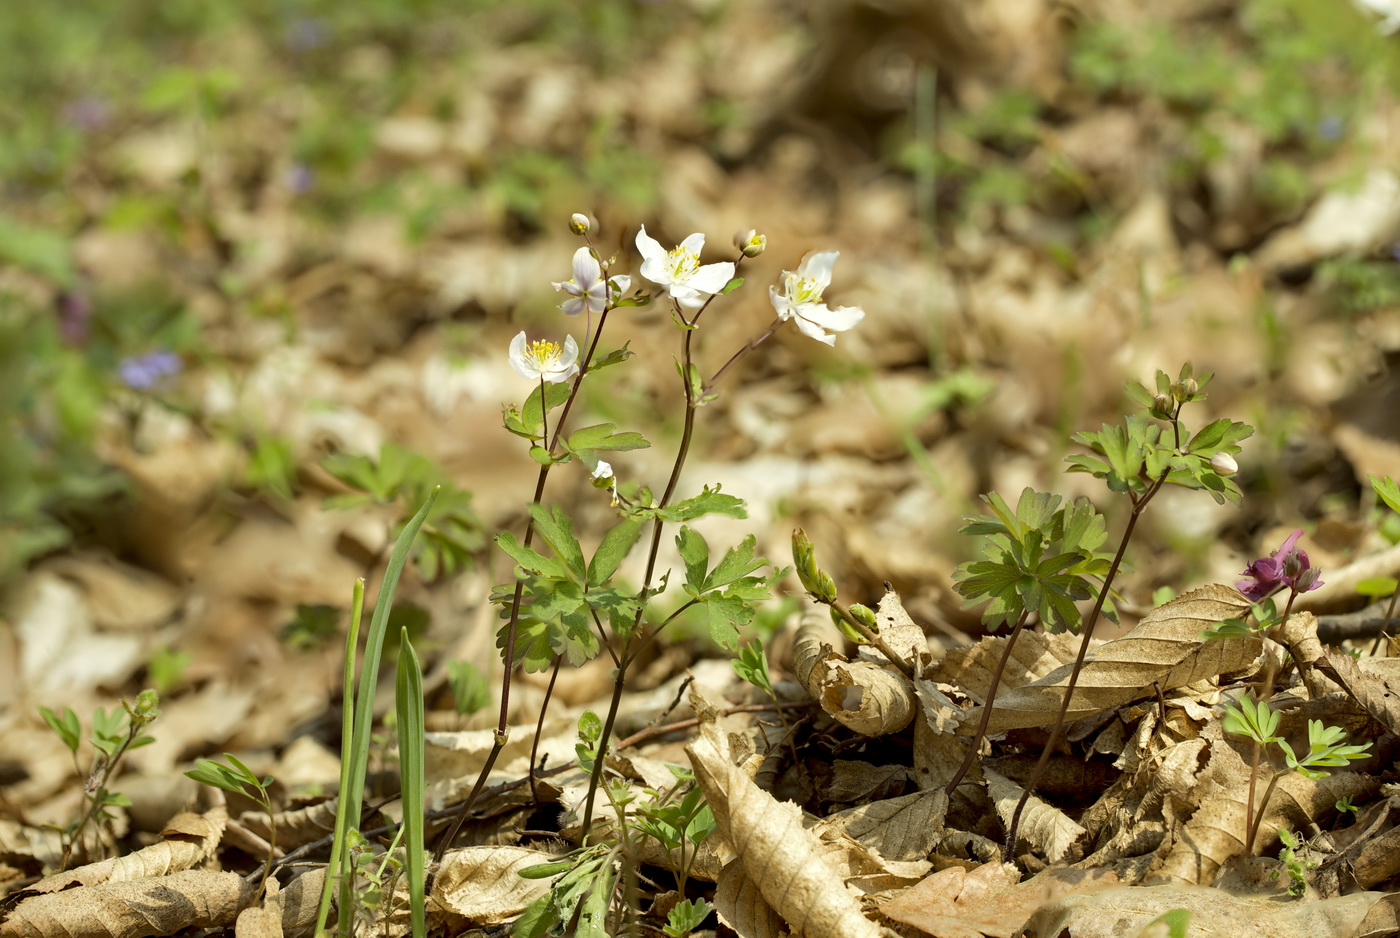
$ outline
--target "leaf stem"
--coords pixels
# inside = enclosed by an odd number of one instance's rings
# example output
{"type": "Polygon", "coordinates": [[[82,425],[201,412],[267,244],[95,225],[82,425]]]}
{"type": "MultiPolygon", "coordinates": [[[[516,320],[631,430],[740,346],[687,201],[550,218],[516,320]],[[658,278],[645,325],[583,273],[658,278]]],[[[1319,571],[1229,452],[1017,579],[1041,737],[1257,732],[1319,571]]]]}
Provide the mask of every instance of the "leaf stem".
{"type": "Polygon", "coordinates": [[[992,680],[983,705],[983,711],[978,728],[971,745],[961,765],[946,787],[946,793],[951,797],[979,754],[981,743],[985,737],[993,709],[993,705],[1004,671],[1017,639],[1029,617],[1029,609],[1023,609],[1012,631],[1007,638],[1003,652],[993,673],[992,680]]]}

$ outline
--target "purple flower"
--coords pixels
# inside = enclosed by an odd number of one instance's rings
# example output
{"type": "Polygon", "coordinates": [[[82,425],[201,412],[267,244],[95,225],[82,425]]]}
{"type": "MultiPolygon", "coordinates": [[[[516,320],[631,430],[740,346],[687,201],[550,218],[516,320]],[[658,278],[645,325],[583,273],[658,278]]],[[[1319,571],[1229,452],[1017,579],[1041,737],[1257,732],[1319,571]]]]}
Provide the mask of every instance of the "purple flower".
{"type": "Polygon", "coordinates": [[[167,350],[158,350],[141,355],[123,359],[118,366],[119,375],[123,383],[135,390],[149,390],[155,387],[168,377],[181,372],[184,363],[177,354],[167,350]]]}
{"type": "Polygon", "coordinates": [[[1236,587],[1252,602],[1258,602],[1280,589],[1286,587],[1296,592],[1307,592],[1324,584],[1318,579],[1319,571],[1312,570],[1306,551],[1296,546],[1303,530],[1295,530],[1276,551],[1249,564],[1243,574],[1248,578],[1237,582],[1236,587]]]}

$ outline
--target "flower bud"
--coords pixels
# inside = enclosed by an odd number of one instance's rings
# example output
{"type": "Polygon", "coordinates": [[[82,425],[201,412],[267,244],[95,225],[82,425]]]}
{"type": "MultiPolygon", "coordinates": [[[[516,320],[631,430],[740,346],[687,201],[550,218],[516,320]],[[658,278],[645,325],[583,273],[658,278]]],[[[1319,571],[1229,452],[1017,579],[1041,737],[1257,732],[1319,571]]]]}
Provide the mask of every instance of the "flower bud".
{"type": "Polygon", "coordinates": [[[872,632],[878,632],[878,622],[875,612],[865,605],[857,603],[854,603],[849,606],[848,610],[852,617],[858,621],[872,632]]]}
{"type": "Polygon", "coordinates": [[[830,614],[833,621],[844,635],[854,643],[858,645],[868,644],[866,638],[857,631],[833,606],[830,610],[830,614]]]}
{"type": "Polygon", "coordinates": [[[1172,397],[1160,394],[1154,397],[1153,404],[1150,411],[1152,416],[1162,419],[1171,419],[1174,413],[1175,405],[1172,397]]]}
{"type": "Polygon", "coordinates": [[[1235,459],[1227,453],[1219,452],[1214,455],[1210,461],[1210,465],[1215,472],[1222,476],[1230,476],[1235,475],[1238,471],[1238,465],[1235,459]]]}
{"type": "Polygon", "coordinates": [[[143,724],[153,722],[160,714],[158,693],[153,689],[145,689],[138,694],[134,705],[126,704],[125,700],[121,701],[133,722],[137,724],[143,724]]]}
{"type": "Polygon", "coordinates": [[[796,528],[792,536],[792,553],[795,570],[803,587],[810,592],[815,590],[814,586],[818,571],[814,558],[814,546],[802,528],[796,528]]]}
{"type": "Polygon", "coordinates": [[[752,258],[756,257],[763,253],[766,247],[766,236],[758,233],[755,229],[749,229],[745,231],[737,232],[734,236],[733,242],[735,246],[745,257],[752,258]]]}
{"type": "Polygon", "coordinates": [[[1182,402],[1186,402],[1190,400],[1195,396],[1199,389],[1198,384],[1194,378],[1187,377],[1172,384],[1172,393],[1176,401],[1182,402]]]}
{"type": "Polygon", "coordinates": [[[1310,567],[1299,572],[1293,581],[1293,590],[1298,593],[1306,592],[1324,585],[1319,579],[1321,571],[1317,568],[1310,567]]]}
{"type": "Polygon", "coordinates": [[[590,228],[590,222],[586,215],[579,213],[575,213],[570,216],[569,225],[570,231],[576,235],[582,236],[588,232],[590,228]]]}
{"type": "Polygon", "coordinates": [[[814,596],[818,601],[828,604],[835,603],[838,594],[833,579],[827,572],[819,570],[816,579],[816,588],[812,591],[814,596]]]}

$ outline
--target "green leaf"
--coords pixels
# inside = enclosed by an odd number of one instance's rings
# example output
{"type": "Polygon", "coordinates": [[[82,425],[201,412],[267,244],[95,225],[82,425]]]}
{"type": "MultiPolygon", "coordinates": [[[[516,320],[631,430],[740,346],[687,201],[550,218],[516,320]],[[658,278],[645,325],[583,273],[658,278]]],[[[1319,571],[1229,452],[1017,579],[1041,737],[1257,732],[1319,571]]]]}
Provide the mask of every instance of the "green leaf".
{"type": "MultiPolygon", "coordinates": [[[[589,364],[588,373],[591,374],[603,368],[622,363],[635,355],[628,347],[629,342],[619,349],[614,350],[604,355],[595,357],[589,364]]],[[[646,305],[645,303],[629,304],[630,305],[646,305]]]]}
{"type": "Polygon", "coordinates": [[[604,536],[588,565],[587,584],[591,587],[601,586],[613,576],[640,536],[641,528],[640,520],[628,517],[624,519],[609,530],[604,536]]]}
{"type": "Polygon", "coordinates": [[[686,569],[686,591],[697,597],[703,592],[709,559],[709,548],[702,535],[687,526],[682,526],[676,537],[677,547],[686,569]]]}
{"type": "Polygon", "coordinates": [[[1390,508],[1400,514],[1400,486],[1391,476],[1379,477],[1367,474],[1371,485],[1378,497],[1390,508]]]}
{"type": "Polygon", "coordinates": [[[571,577],[580,583],[587,582],[587,566],[580,546],[573,533],[572,521],[560,506],[544,506],[532,503],[529,510],[537,531],[567,568],[571,577]]]}
{"type": "Polygon", "coordinates": [[[711,638],[722,648],[733,650],[738,646],[739,629],[745,626],[753,619],[754,609],[741,598],[726,594],[707,596],[705,602],[708,612],[708,625],[711,638]]]}
{"type": "Polygon", "coordinates": [[[569,579],[569,573],[563,564],[556,560],[547,558],[530,548],[520,544],[515,535],[509,532],[503,532],[495,537],[496,544],[513,559],[525,571],[538,574],[551,579],[564,580],[569,579]]]}
{"type": "Polygon", "coordinates": [[[1356,584],[1356,591],[1365,596],[1373,598],[1382,598],[1392,595],[1400,585],[1400,581],[1393,577],[1373,577],[1362,580],[1356,584]]]}
{"type": "Polygon", "coordinates": [[[639,433],[632,431],[616,432],[615,424],[605,423],[579,429],[568,437],[567,448],[577,453],[597,450],[620,451],[634,450],[649,447],[650,443],[639,433]]]}
{"type": "Polygon", "coordinates": [[[41,706],[39,710],[42,717],[52,730],[72,753],[76,754],[80,745],[81,737],[81,728],[75,712],[70,707],[65,707],[62,718],[57,717],[51,709],[41,706]]]}
{"type": "Polygon", "coordinates": [[[707,485],[701,494],[662,509],[647,509],[646,512],[653,514],[664,522],[678,523],[691,521],[708,514],[720,514],[742,519],[748,517],[742,500],[730,495],[722,494],[718,485],[712,489],[707,485]]]}
{"type": "Polygon", "coordinates": [[[422,938],[426,934],[425,919],[425,830],[424,705],[422,673],[418,657],[410,641],[407,628],[402,628],[396,674],[396,716],[400,771],[400,794],[404,835],[405,865],[410,903],[411,928],[414,938],[422,938]]]}

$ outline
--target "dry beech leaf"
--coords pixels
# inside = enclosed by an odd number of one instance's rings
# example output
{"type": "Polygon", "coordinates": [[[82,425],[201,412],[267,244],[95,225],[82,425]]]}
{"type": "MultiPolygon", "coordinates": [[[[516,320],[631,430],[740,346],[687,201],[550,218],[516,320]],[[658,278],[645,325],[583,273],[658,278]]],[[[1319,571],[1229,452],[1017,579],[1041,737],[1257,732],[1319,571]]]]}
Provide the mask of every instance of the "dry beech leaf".
{"type": "Polygon", "coordinates": [[[838,827],[849,837],[875,850],[885,859],[898,861],[924,859],[935,849],[942,837],[948,802],[947,794],[940,788],[877,801],[833,814],[823,820],[822,825],[838,827]]]}
{"type": "MultiPolygon", "coordinates": [[[[1007,938],[1018,933],[1037,909],[1067,894],[1117,886],[1117,879],[1112,872],[1062,869],[1048,870],[1022,883],[1017,883],[1018,875],[1013,865],[990,862],[969,871],[954,866],[933,874],[895,899],[881,905],[881,911],[893,919],[915,927],[936,938],[1007,938]]],[[[1036,932],[1033,934],[1059,934],[1055,932],[1036,932]]]]}
{"type": "Polygon", "coordinates": [[[912,683],[902,674],[888,667],[863,660],[849,661],[833,649],[841,646],[843,640],[840,632],[825,613],[811,612],[803,616],[794,647],[794,670],[800,682],[828,714],[847,727],[865,736],[878,736],[898,732],[912,721],[918,706],[912,683]]]}
{"type": "MultiPolygon", "coordinates": [[[[1031,795],[1026,801],[1020,818],[1019,835],[1045,854],[1052,863],[1060,861],[1087,832],[1060,810],[1031,795]]],[[[1023,788],[984,765],[982,772],[988,783],[988,792],[1005,827],[1009,829],[1015,809],[1023,793],[1023,788]]]]}
{"type": "Polygon", "coordinates": [[[721,871],[717,880],[714,903],[718,914],[722,921],[742,938],[780,938],[784,930],[782,918],[773,909],[762,896],[757,885],[744,874],[742,861],[736,859],[727,864],[721,871]]]}
{"type": "MultiPolygon", "coordinates": [[[[334,834],[338,807],[338,798],[334,797],[324,801],[297,809],[280,812],[275,816],[277,841],[280,850],[289,851],[334,834]]],[[[264,840],[268,840],[273,829],[268,813],[260,811],[248,811],[239,816],[239,821],[245,828],[264,840]]]]}
{"type": "Polygon", "coordinates": [[[279,884],[274,876],[268,880],[266,892],[262,903],[246,908],[239,913],[235,925],[235,938],[283,938],[282,921],[279,884]]]}
{"type": "Polygon", "coordinates": [[[518,870],[532,865],[557,861],[558,856],[540,851],[508,846],[483,846],[451,851],[445,855],[441,869],[434,881],[429,901],[429,911],[454,913],[478,925],[500,924],[520,914],[531,902],[548,893],[552,879],[527,879],[518,875],[518,870]]]}
{"type": "Polygon", "coordinates": [[[285,938],[300,938],[313,932],[318,919],[319,905],[326,874],[326,867],[318,867],[303,874],[278,891],[276,907],[280,910],[282,932],[285,938]]]}
{"type": "MultiPolygon", "coordinates": [[[[915,727],[912,758],[916,783],[920,789],[942,788],[949,783],[965,758],[968,748],[972,744],[969,739],[935,731],[926,720],[920,720],[915,727]]],[[[976,783],[981,780],[979,761],[974,762],[963,783],[976,783]]]]}
{"type": "MultiPolygon", "coordinates": [[[[897,592],[887,587],[875,611],[879,635],[891,649],[915,666],[917,674],[931,659],[928,640],[922,628],[914,622],[905,609],[897,592]]],[[[858,647],[859,658],[884,667],[886,660],[882,652],[867,645],[858,647]]]]}
{"type": "MultiPolygon", "coordinates": [[[[1215,583],[1187,593],[1150,612],[1128,634],[1093,649],[1086,657],[1065,718],[1068,723],[1112,709],[1152,694],[1154,685],[1163,692],[1247,667],[1260,652],[1260,640],[1250,637],[1203,641],[1200,634],[1221,620],[1247,615],[1249,605],[1235,588],[1215,583]]],[[[998,695],[987,730],[991,735],[1013,729],[1051,725],[1058,714],[1073,667],[1064,664],[1039,680],[998,695]]],[[[974,733],[981,715],[980,706],[967,712],[959,732],[967,736],[974,733]]]]}
{"type": "MultiPolygon", "coordinates": [[[[778,801],[755,785],[743,771],[731,762],[728,743],[714,723],[703,723],[698,738],[686,747],[698,781],[714,814],[719,833],[735,852],[745,876],[758,885],[759,892],[796,934],[813,938],[878,938],[882,930],[862,914],[859,901],[822,857],[823,849],[817,837],[803,827],[801,811],[796,805],[778,801]]],[[[694,686],[690,692],[693,700],[700,695],[694,686]]]]}
{"type": "MultiPolygon", "coordinates": [[[[1076,655],[1079,637],[1067,632],[1056,634],[1027,630],[1021,633],[1013,647],[1002,677],[1000,693],[1005,694],[1008,688],[1030,683],[1046,676],[1062,665],[1073,661],[1076,655]]],[[[952,685],[978,703],[985,703],[995,670],[1007,643],[1007,636],[986,636],[973,646],[951,649],[931,672],[925,675],[929,680],[952,685]]]]}
{"type": "Polygon", "coordinates": [[[1350,938],[1382,894],[1362,893],[1313,903],[1292,901],[1278,893],[1253,896],[1237,895],[1221,889],[1179,885],[1122,887],[1084,894],[1072,894],[1050,902],[1032,916],[1026,926],[1030,933],[1040,935],[1072,934],[1076,938],[1119,938],[1137,933],[1156,917],[1172,909],[1183,908],[1193,913],[1188,932],[1192,938],[1350,938]]]}
{"type": "Polygon", "coordinates": [[[129,882],[189,869],[213,855],[219,844],[227,822],[227,809],[220,804],[204,815],[184,812],[171,819],[161,833],[166,839],[130,854],[89,864],[70,871],[49,876],[25,890],[26,894],[55,893],[75,887],[93,886],[105,883],[129,882]]]}
{"type": "Polygon", "coordinates": [[[1342,652],[1324,651],[1322,662],[1330,677],[1344,688],[1351,697],[1391,734],[1400,735],[1400,677],[1390,659],[1369,659],[1359,662],[1350,655],[1342,652]]]}
{"type": "Polygon", "coordinates": [[[238,873],[188,870],[166,876],[72,888],[61,892],[34,896],[19,904],[0,926],[0,938],[51,938],[57,934],[69,938],[144,938],[155,935],[167,935],[184,930],[228,926],[252,896],[252,890],[238,873]]]}

